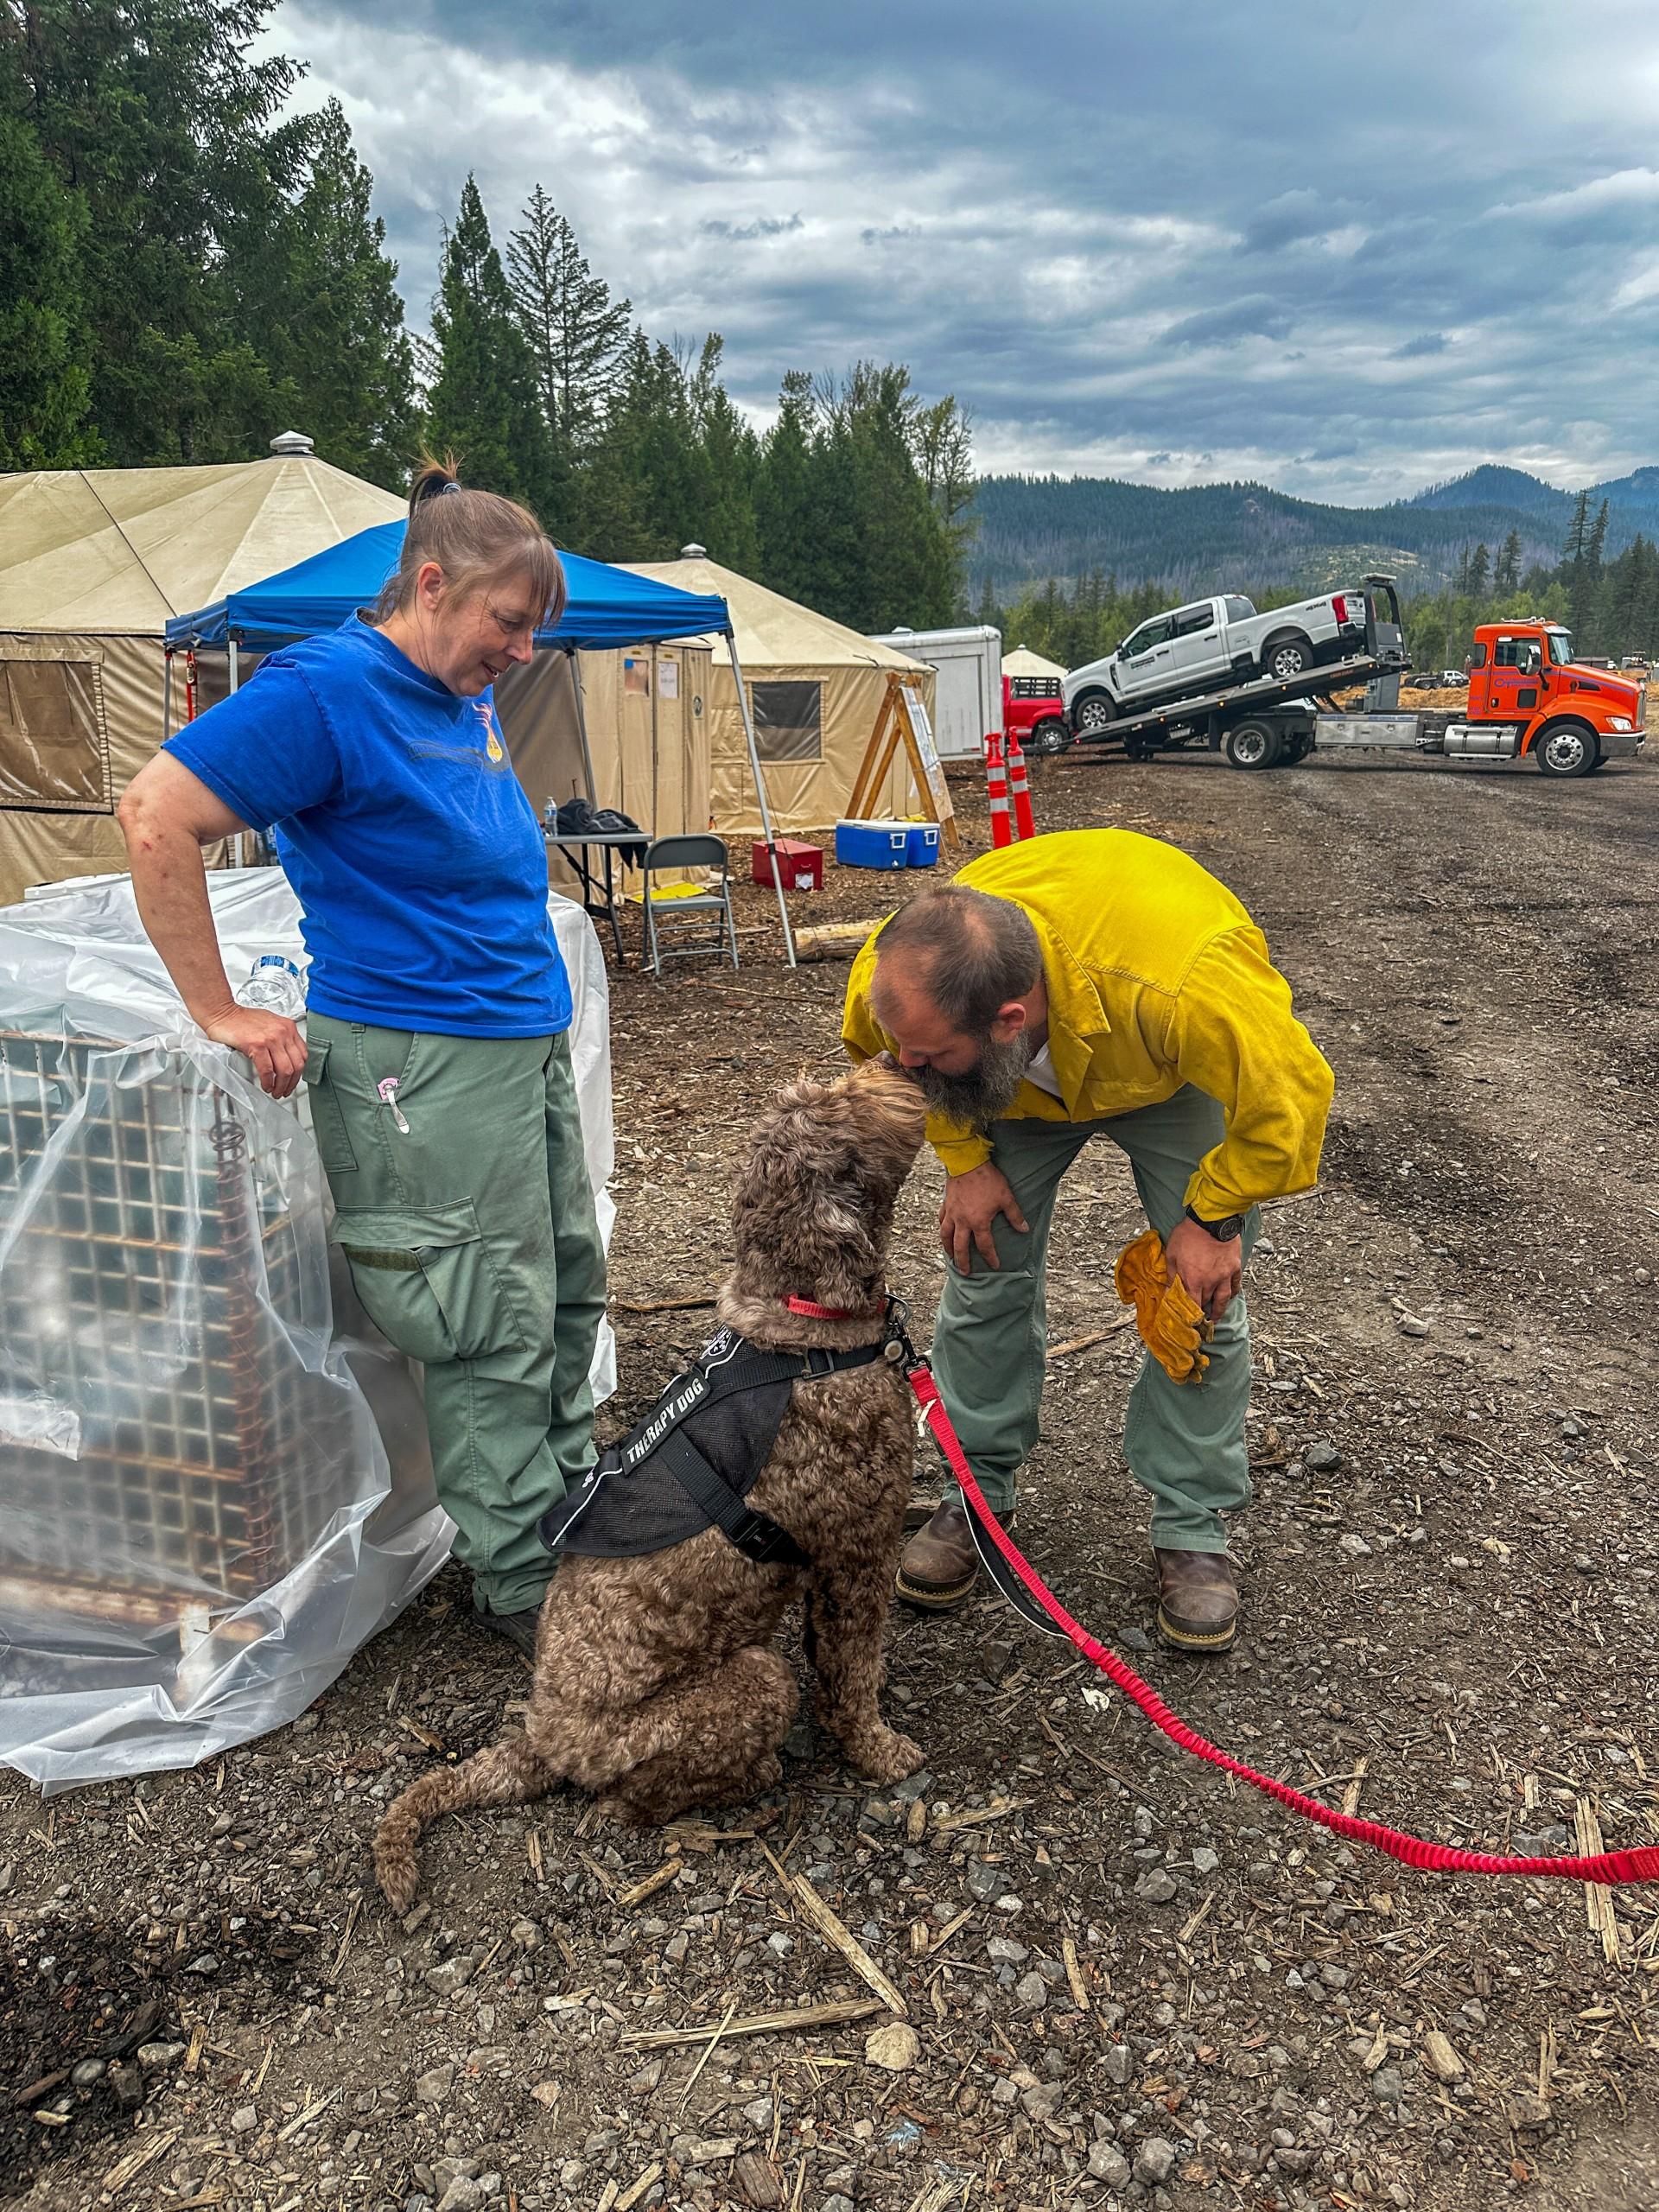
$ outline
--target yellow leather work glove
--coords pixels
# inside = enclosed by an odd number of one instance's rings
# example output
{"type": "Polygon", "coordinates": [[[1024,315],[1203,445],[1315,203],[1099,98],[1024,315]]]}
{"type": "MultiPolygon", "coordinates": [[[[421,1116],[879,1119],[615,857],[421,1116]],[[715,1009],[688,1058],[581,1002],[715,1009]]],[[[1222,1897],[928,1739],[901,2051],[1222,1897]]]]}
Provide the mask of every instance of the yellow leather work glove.
{"type": "Polygon", "coordinates": [[[1137,1330],[1146,1342],[1169,1283],[1161,1240],[1154,1230],[1148,1230],[1125,1247],[1117,1260],[1114,1276],[1120,1301],[1135,1306],[1137,1330]]]}
{"type": "Polygon", "coordinates": [[[1128,1245],[1118,1257],[1115,1274],[1120,1300],[1135,1308],[1137,1331],[1152,1356],[1178,1385],[1199,1378],[1210,1362],[1201,1348],[1211,1337],[1213,1328],[1179,1278],[1170,1278],[1162,1242],[1155,1231],[1150,1230],[1128,1245]]]}

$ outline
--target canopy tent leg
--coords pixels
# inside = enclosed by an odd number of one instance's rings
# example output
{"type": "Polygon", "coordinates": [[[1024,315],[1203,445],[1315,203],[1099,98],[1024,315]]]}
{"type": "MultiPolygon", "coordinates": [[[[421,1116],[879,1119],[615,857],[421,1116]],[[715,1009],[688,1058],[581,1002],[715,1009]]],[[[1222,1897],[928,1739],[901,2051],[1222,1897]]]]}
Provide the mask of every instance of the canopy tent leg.
{"type": "Polygon", "coordinates": [[[791,969],[797,966],[797,957],[783,882],[783,873],[776,849],[776,842],[744,678],[734,631],[729,627],[726,632],[740,709],[744,726],[748,753],[782,926],[787,964],[791,969]]]}
{"type": "Polygon", "coordinates": [[[577,730],[589,805],[597,805],[596,786],[585,714],[584,692],[579,654],[575,648],[566,646],[565,651],[572,680],[577,730]]]}
{"type": "Polygon", "coordinates": [[[162,712],[162,744],[164,747],[171,734],[170,723],[173,668],[173,654],[171,647],[164,649],[164,665],[162,712]]]}
{"type": "MultiPolygon", "coordinates": [[[[227,640],[228,659],[228,690],[233,696],[238,687],[238,642],[232,634],[227,640]]],[[[244,836],[239,834],[232,841],[235,868],[239,869],[248,865],[244,836]]]]}

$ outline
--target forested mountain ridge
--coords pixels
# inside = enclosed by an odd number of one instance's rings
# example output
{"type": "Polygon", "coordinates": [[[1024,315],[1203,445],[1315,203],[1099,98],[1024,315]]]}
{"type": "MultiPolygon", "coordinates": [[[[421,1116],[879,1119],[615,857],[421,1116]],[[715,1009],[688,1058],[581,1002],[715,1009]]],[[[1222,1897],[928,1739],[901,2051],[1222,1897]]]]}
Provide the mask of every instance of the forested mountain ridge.
{"type": "MultiPolygon", "coordinates": [[[[1554,566],[1573,518],[1577,495],[1559,491],[1521,470],[1488,466],[1404,501],[1375,508],[1347,508],[1301,500],[1259,483],[1238,482],[1173,490],[1094,478],[991,476],[980,479],[972,510],[980,527],[970,554],[974,591],[1005,596],[1026,582],[1053,577],[1064,582],[1094,573],[1163,584],[1175,595],[1225,588],[1303,585],[1313,589],[1369,567],[1389,569],[1413,585],[1430,589],[1454,577],[1474,545],[1498,546],[1516,532],[1522,566],[1554,566]]],[[[1659,468],[1645,467],[1590,489],[1591,504],[1608,503],[1607,553],[1621,551],[1639,533],[1659,535],[1659,468]]]]}

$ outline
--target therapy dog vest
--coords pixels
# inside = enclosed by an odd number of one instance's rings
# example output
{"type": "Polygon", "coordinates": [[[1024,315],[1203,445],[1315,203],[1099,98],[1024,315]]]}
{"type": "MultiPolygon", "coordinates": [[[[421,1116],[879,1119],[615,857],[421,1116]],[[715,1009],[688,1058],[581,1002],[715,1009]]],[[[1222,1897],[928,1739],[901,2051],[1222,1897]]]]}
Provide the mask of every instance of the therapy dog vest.
{"type": "Polygon", "coordinates": [[[890,1318],[887,1338],[848,1351],[764,1349],[728,1328],[721,1329],[620,1446],[612,1446],[578,1484],[542,1517],[537,1530],[548,1549],[582,1556],[632,1557],[659,1552],[717,1525],[744,1555],[760,1564],[803,1567],[806,1555],[781,1526],[748,1506],[746,1500],[773,1448],[795,1383],[904,1357],[903,1324],[890,1318]]]}

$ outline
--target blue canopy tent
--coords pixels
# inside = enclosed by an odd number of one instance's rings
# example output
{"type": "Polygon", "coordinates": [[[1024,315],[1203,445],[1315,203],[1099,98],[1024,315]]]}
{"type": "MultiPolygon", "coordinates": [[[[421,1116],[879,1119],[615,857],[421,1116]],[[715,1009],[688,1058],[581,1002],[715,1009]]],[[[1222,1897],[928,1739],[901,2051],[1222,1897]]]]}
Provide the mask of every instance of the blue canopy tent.
{"type": "MultiPolygon", "coordinates": [[[[358,608],[372,605],[400,558],[406,523],[400,519],[370,527],[269,578],[226,595],[207,608],[175,617],[165,625],[166,646],[239,646],[260,652],[343,624],[358,608]]],[[[537,646],[570,651],[618,647],[731,631],[727,603],[720,596],[696,594],[571,553],[561,553],[569,594],[560,623],[537,634],[537,646]]]]}
{"type": "MultiPolygon", "coordinates": [[[[237,689],[238,649],[264,652],[343,624],[360,608],[372,605],[401,555],[406,524],[402,518],[369,527],[259,582],[232,592],[207,607],[169,619],[163,632],[168,670],[162,725],[168,728],[172,656],[176,651],[222,647],[228,652],[231,690],[237,689]]],[[[688,593],[669,584],[570,553],[560,553],[568,584],[567,603],[558,624],[537,632],[537,647],[575,653],[719,633],[728,638],[767,846],[773,844],[773,831],[730,613],[723,597],[688,593]]],[[[794,945],[783,892],[781,867],[773,869],[789,964],[795,965],[794,945]]],[[[578,683],[576,692],[579,732],[590,798],[594,792],[592,763],[578,683]]]]}

